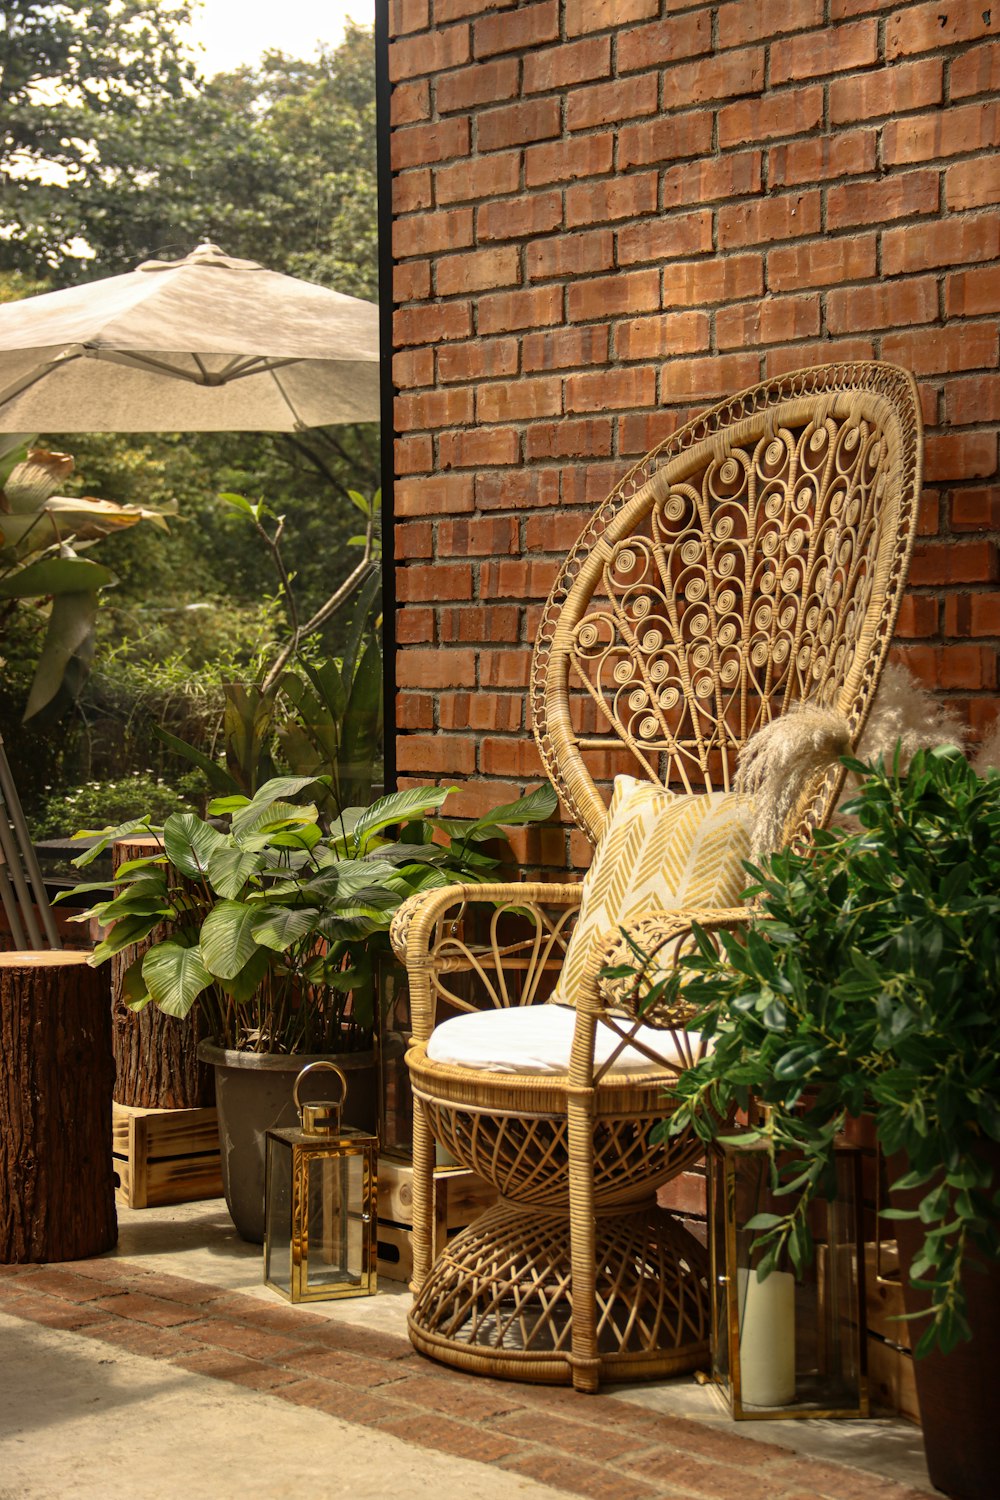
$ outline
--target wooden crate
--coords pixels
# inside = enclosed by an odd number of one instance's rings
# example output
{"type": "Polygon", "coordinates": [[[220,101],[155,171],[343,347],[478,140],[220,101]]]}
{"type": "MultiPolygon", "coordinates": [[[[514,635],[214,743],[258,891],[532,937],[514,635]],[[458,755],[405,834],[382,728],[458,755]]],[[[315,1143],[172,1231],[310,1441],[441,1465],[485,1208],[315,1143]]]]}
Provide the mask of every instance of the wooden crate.
{"type": "Polygon", "coordinates": [[[904,1311],[903,1289],[900,1281],[895,1241],[883,1242],[877,1267],[875,1243],[868,1242],[865,1247],[867,1326],[867,1349],[870,1395],[873,1406],[890,1409],[918,1423],[920,1418],[910,1341],[910,1324],[898,1318],[904,1311]]]}
{"type": "MultiPolygon", "coordinates": [[[[413,1166],[381,1157],[378,1166],[378,1276],[387,1280],[406,1282],[410,1280],[413,1270],[412,1236],[413,1232],[413,1166]]],[[[448,1238],[467,1226],[496,1200],[495,1189],[472,1172],[461,1168],[441,1167],[434,1172],[435,1255],[443,1248],[448,1238]]]]}
{"type": "Polygon", "coordinates": [[[222,1182],[216,1108],[170,1109],[136,1108],[113,1103],[113,1160],[118,1182],[116,1200],[120,1206],[140,1209],[222,1196],[222,1182]]]}
{"type": "Polygon", "coordinates": [[[869,1333],[867,1341],[868,1373],[870,1397],[873,1408],[893,1411],[919,1424],[920,1416],[913,1365],[913,1354],[909,1351],[869,1333]]]}

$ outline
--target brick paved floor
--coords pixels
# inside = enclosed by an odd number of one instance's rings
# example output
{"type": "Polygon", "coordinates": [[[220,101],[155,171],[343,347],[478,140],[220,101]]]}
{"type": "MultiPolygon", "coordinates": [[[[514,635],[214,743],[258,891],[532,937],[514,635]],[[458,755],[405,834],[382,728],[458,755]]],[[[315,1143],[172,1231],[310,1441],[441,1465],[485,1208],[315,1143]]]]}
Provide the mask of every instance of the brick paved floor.
{"type": "Polygon", "coordinates": [[[592,1500],[811,1500],[927,1500],[926,1492],[836,1463],[826,1463],[707,1424],[653,1412],[614,1396],[581,1397],[562,1388],[532,1387],[459,1375],[416,1356],[404,1338],[328,1319],[303,1309],[266,1304],[257,1298],[110,1257],[56,1266],[0,1266],[0,1312],[121,1348],[401,1438],[408,1443],[532,1478],[592,1500]]]}

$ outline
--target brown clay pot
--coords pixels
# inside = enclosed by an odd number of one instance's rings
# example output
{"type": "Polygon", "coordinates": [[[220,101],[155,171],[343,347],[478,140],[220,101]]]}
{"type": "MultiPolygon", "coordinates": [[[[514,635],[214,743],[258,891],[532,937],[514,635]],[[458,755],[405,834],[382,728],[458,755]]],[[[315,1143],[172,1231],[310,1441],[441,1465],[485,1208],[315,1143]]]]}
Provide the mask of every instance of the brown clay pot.
{"type": "MultiPolygon", "coordinates": [[[[994,1500],[998,1492],[994,1423],[996,1419],[996,1362],[1000,1339],[1000,1263],[989,1262],[974,1252],[969,1259],[977,1259],[982,1270],[969,1267],[963,1279],[973,1337],[945,1355],[937,1351],[913,1361],[928,1468],[932,1484],[953,1500],[994,1500]]],[[[909,1267],[924,1241],[923,1225],[917,1220],[900,1220],[895,1224],[906,1312],[915,1312],[927,1306],[927,1294],[909,1285],[909,1267]]],[[[929,1189],[929,1185],[906,1194],[893,1195],[894,1205],[913,1208],[929,1189]]],[[[1000,1146],[987,1142],[986,1153],[993,1167],[994,1183],[1000,1170],[1000,1146]]],[[[891,1158],[888,1165],[890,1183],[907,1171],[905,1159],[891,1158]]],[[[914,1342],[925,1324],[915,1323],[914,1342]]]]}
{"type": "Polygon", "coordinates": [[[200,1043],[199,1058],[214,1067],[223,1185],[229,1211],[240,1237],[252,1243],[263,1243],[265,1230],[265,1142],[267,1129],[292,1127],[299,1121],[292,1092],[299,1073],[306,1065],[321,1060],[334,1062],[347,1074],[348,1090],[343,1121],[373,1134],[376,1129],[377,1101],[377,1071],[374,1051],[323,1056],[262,1054],[224,1050],[210,1042],[200,1043]]]}

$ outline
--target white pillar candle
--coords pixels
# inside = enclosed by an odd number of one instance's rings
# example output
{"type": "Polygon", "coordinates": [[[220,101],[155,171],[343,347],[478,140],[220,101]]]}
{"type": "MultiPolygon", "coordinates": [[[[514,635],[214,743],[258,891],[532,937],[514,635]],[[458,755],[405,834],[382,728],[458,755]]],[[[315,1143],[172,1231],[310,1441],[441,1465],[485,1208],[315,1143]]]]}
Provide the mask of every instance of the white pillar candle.
{"type": "Polygon", "coordinates": [[[763,1281],[758,1280],[756,1272],[740,1268],[738,1274],[740,1345],[739,1349],[741,1401],[746,1406],[777,1407],[789,1404],[795,1397],[795,1277],[790,1272],[773,1272],[763,1281]]]}

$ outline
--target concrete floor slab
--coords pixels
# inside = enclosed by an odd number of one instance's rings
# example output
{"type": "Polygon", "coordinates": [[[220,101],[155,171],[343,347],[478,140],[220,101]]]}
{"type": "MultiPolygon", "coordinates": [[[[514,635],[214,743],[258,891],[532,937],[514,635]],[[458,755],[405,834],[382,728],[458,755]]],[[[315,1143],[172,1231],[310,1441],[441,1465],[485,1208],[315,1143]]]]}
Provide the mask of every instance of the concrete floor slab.
{"type": "MultiPolygon", "coordinates": [[[[896,1417],[843,1421],[813,1420],[733,1422],[715,1390],[687,1378],[610,1388],[608,1392],[651,1411],[694,1419],[761,1442],[775,1443],[818,1461],[850,1464],[906,1485],[931,1490],[919,1427],[896,1417]]],[[[119,1211],[120,1236],[117,1254],[165,1274],[188,1276],[281,1305],[281,1300],[262,1284],[262,1250],[239,1239],[222,1199],[157,1210],[119,1211]]],[[[382,1280],[376,1297],[312,1304],[311,1310],[334,1320],[404,1336],[410,1297],[404,1285],[382,1280]]]]}
{"type": "Polygon", "coordinates": [[[465,1500],[570,1500],[567,1492],[470,1461],[414,1449],[404,1441],[273,1397],[178,1369],[166,1363],[0,1314],[0,1500],[245,1500],[347,1500],[465,1500]]]}
{"type": "Polygon", "coordinates": [[[262,1251],[239,1240],[221,1200],[155,1210],[120,1211],[121,1240],[114,1254],[60,1268],[0,1268],[0,1500],[271,1500],[300,1495],[367,1500],[565,1500],[569,1494],[600,1500],[729,1500],[738,1492],[750,1500],[919,1500],[928,1488],[919,1430],[904,1421],[732,1423],[714,1391],[687,1379],[649,1383],[584,1398],[565,1390],[460,1376],[414,1354],[404,1336],[410,1296],[403,1286],[385,1281],[378,1295],[292,1309],[262,1284],[262,1251]]]}

